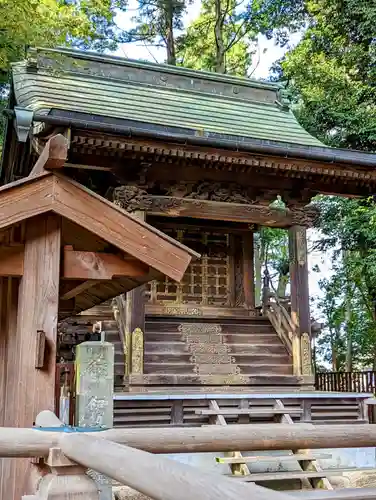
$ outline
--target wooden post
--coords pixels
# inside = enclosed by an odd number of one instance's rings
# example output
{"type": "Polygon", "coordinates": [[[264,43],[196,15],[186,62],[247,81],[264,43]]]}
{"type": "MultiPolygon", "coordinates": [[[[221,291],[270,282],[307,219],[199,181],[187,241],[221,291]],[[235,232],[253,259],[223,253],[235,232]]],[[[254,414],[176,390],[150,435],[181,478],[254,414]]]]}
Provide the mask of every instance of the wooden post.
{"type": "Polygon", "coordinates": [[[254,236],[252,231],[243,235],[243,284],[244,290],[245,306],[249,309],[255,309],[255,289],[254,262],[254,236]]]}
{"type": "MultiPolygon", "coordinates": [[[[143,285],[136,288],[126,294],[126,333],[131,335],[130,342],[127,338],[127,345],[130,346],[131,353],[130,357],[131,365],[128,369],[129,373],[143,374],[143,354],[144,344],[143,337],[145,330],[145,293],[146,287],[143,285]]],[[[145,211],[137,211],[132,214],[145,221],[145,211]]]]}
{"type": "Polygon", "coordinates": [[[308,275],[307,247],[306,228],[302,226],[292,226],[289,230],[290,275],[291,287],[291,314],[293,322],[296,326],[295,337],[293,340],[293,362],[295,374],[312,375],[311,344],[311,326],[309,300],[308,275]]]}
{"type": "MultiPolygon", "coordinates": [[[[31,427],[39,411],[49,409],[54,411],[54,405],[57,327],[59,288],[61,232],[61,217],[51,214],[47,214],[35,217],[26,222],[24,260],[24,273],[19,285],[17,319],[12,313],[12,335],[8,335],[6,379],[7,387],[5,401],[2,403],[6,409],[5,421],[15,427],[31,427]]],[[[28,460],[9,460],[3,466],[2,486],[8,497],[18,499],[23,493],[27,493],[28,460]]]]}

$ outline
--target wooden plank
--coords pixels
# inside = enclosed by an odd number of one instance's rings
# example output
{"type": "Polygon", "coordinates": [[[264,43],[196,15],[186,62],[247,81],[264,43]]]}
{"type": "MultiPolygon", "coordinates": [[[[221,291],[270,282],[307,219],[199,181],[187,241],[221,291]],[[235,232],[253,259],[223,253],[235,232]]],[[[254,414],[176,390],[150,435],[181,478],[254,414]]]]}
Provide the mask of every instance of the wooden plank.
{"type": "Polygon", "coordinates": [[[218,410],[207,409],[197,410],[194,412],[198,415],[235,415],[266,416],[270,415],[270,416],[282,414],[292,415],[301,414],[303,409],[291,408],[293,409],[288,408],[280,409],[276,408],[254,409],[243,409],[235,408],[227,409],[222,408],[218,410]]]}
{"type": "Polygon", "coordinates": [[[323,459],[329,459],[333,456],[329,454],[319,454],[315,455],[307,453],[300,454],[296,453],[297,454],[285,455],[275,455],[253,456],[248,456],[240,458],[222,457],[216,457],[216,462],[221,463],[231,464],[238,463],[278,462],[293,461],[301,461],[323,459]]]}
{"type": "Polygon", "coordinates": [[[52,196],[54,180],[51,174],[47,173],[42,174],[17,181],[4,186],[0,187],[0,229],[5,228],[32,217],[46,212],[52,209],[52,196]]]}
{"type": "Polygon", "coordinates": [[[115,254],[98,252],[75,251],[72,247],[66,246],[64,249],[64,256],[62,277],[66,279],[99,280],[110,280],[116,277],[145,277],[149,272],[149,267],[141,262],[134,259],[130,259],[126,260],[115,254]]]}
{"type": "Polygon", "coordinates": [[[288,471],[284,472],[262,473],[258,473],[252,474],[248,476],[226,476],[234,479],[239,481],[250,482],[256,482],[275,481],[279,480],[300,479],[323,479],[330,475],[335,476],[340,475],[344,472],[349,472],[359,470],[354,468],[352,469],[332,469],[325,471],[288,471]]]}
{"type": "Polygon", "coordinates": [[[292,211],[288,209],[280,209],[255,205],[251,205],[236,203],[222,202],[163,196],[149,196],[147,205],[143,206],[141,201],[139,208],[154,216],[181,217],[189,217],[203,219],[226,221],[263,225],[271,227],[287,228],[297,224],[302,224],[303,219],[310,227],[317,216],[310,209],[304,210],[292,211]]]}
{"type": "Polygon", "coordinates": [[[63,167],[68,155],[68,151],[69,143],[68,139],[61,134],[57,134],[49,139],[46,144],[37,161],[31,171],[29,176],[33,176],[42,172],[49,169],[59,169],[63,167]]]}
{"type": "Polygon", "coordinates": [[[20,277],[23,275],[24,253],[24,249],[23,245],[16,245],[18,246],[0,247],[0,276],[5,277],[20,277]]]}
{"type": "MultiPolygon", "coordinates": [[[[31,427],[39,411],[49,409],[54,411],[54,402],[56,351],[59,284],[61,221],[58,216],[51,214],[37,217],[27,222],[26,231],[24,266],[24,273],[19,286],[17,330],[13,332],[14,342],[8,347],[7,384],[7,394],[5,405],[11,425],[18,427],[31,427]],[[46,338],[46,353],[43,370],[35,368],[35,355],[38,337],[37,330],[44,330],[46,338]]],[[[9,498],[20,498],[22,493],[26,493],[27,460],[11,461],[6,481],[6,490],[9,498]]]]}

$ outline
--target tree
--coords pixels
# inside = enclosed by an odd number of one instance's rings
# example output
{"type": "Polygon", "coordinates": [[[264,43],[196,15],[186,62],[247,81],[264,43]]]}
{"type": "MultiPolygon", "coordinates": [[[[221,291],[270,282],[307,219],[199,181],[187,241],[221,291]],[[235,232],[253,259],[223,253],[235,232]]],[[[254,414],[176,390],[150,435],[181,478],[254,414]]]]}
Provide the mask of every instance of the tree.
{"type": "Polygon", "coordinates": [[[376,205],[373,199],[363,200],[351,200],[334,197],[322,197],[318,202],[321,213],[319,227],[322,235],[317,244],[319,250],[331,256],[333,275],[320,283],[324,293],[323,299],[319,302],[319,306],[326,317],[326,338],[320,340],[321,347],[330,341],[333,366],[351,371],[354,366],[361,367],[376,366],[376,205]]]}
{"type": "Polygon", "coordinates": [[[303,125],[312,133],[328,144],[335,146],[367,150],[374,150],[376,146],[376,87],[374,83],[376,79],[376,45],[375,40],[376,4],[367,0],[307,0],[307,6],[309,26],[302,40],[294,50],[290,52],[282,62],[283,76],[289,83],[291,92],[298,104],[297,115],[303,125]]]}
{"type": "MultiPolygon", "coordinates": [[[[252,63],[252,55],[254,50],[252,45],[256,40],[256,34],[250,34],[246,37],[240,24],[231,22],[222,26],[220,32],[218,30],[218,22],[216,26],[217,11],[220,0],[204,0],[202,4],[200,15],[197,19],[193,21],[187,29],[186,33],[177,39],[177,49],[178,63],[182,66],[200,70],[214,71],[222,73],[227,73],[239,76],[245,76],[252,63]],[[221,50],[219,50],[216,43],[217,36],[220,41],[221,50]],[[239,31],[238,35],[235,40],[235,33],[239,31]]],[[[230,6],[227,7],[229,11],[235,7],[235,1],[232,1],[230,6]]]]}
{"type": "Polygon", "coordinates": [[[136,25],[136,27],[128,32],[124,37],[123,41],[128,43],[139,42],[159,47],[165,47],[166,51],[166,62],[172,65],[176,65],[176,49],[175,32],[183,29],[182,17],[186,9],[186,4],[185,0],[139,0],[138,14],[133,19],[136,25]]]}
{"type": "Polygon", "coordinates": [[[27,47],[40,45],[50,47],[73,45],[83,46],[87,48],[91,47],[96,49],[115,48],[117,41],[117,35],[114,20],[116,8],[124,8],[122,0],[93,0],[61,2],[57,0],[0,0],[0,67],[1,79],[4,83],[7,79],[7,71],[11,62],[24,58],[27,47]]]}

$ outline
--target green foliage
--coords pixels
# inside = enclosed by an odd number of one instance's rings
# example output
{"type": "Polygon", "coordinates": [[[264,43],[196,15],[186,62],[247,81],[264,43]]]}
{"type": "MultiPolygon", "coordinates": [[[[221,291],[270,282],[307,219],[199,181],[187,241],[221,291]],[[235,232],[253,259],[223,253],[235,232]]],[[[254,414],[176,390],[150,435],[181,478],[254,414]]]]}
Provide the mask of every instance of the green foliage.
{"type": "Polygon", "coordinates": [[[303,22],[305,11],[303,0],[251,0],[247,2],[236,2],[236,0],[203,0],[200,15],[188,28],[185,34],[178,38],[177,45],[178,63],[184,66],[193,68],[245,76],[252,65],[256,51],[258,35],[263,34],[270,38],[274,36],[278,44],[283,45],[287,42],[290,32],[300,28],[303,22]]]}
{"type": "Polygon", "coordinates": [[[298,117],[305,127],[312,133],[330,145],[357,149],[372,150],[376,147],[376,47],[375,33],[376,19],[376,3],[365,0],[308,0],[306,4],[309,15],[309,26],[300,44],[282,62],[283,73],[298,101],[298,117]]]}
{"type": "Polygon", "coordinates": [[[175,32],[183,29],[182,17],[186,9],[186,0],[139,0],[138,13],[133,19],[136,26],[124,36],[123,41],[129,43],[141,41],[147,45],[166,48],[166,60],[168,64],[176,65],[175,32]]]}
{"type": "Polygon", "coordinates": [[[108,48],[116,48],[117,36],[114,20],[116,8],[123,8],[126,4],[120,0],[73,0],[69,1],[49,0],[0,0],[0,81],[6,81],[9,64],[14,61],[21,60],[25,57],[25,52],[29,46],[43,46],[50,47],[74,45],[98,50],[108,48]]]}
{"type": "Polygon", "coordinates": [[[321,211],[320,229],[322,237],[317,246],[323,252],[331,256],[333,275],[322,280],[320,284],[324,292],[324,297],[320,300],[318,305],[326,317],[327,328],[324,336],[320,338],[318,344],[327,360],[331,356],[335,368],[367,367],[376,364],[376,205],[373,199],[363,200],[351,200],[332,197],[322,197],[318,203],[321,211]]]}
{"type": "MultiPolygon", "coordinates": [[[[177,43],[177,53],[179,65],[199,70],[216,71],[216,66],[217,62],[215,30],[216,19],[214,2],[211,0],[204,0],[202,4],[200,15],[187,29],[186,33],[178,38],[177,43]]],[[[235,0],[228,7],[228,16],[231,21],[223,25],[223,40],[225,47],[225,72],[231,74],[239,76],[245,76],[252,62],[252,56],[253,50],[251,45],[257,38],[256,33],[246,33],[246,27],[240,22],[234,21],[235,0]]]]}

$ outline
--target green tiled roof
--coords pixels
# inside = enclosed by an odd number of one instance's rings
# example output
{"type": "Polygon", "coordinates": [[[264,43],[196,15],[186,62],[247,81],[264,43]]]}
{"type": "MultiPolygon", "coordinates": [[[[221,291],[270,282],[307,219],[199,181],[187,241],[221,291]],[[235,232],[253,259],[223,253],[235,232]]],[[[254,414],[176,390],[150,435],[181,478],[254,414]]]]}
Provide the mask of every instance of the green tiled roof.
{"type": "Polygon", "coordinates": [[[13,65],[13,80],[17,105],[47,114],[52,108],[106,116],[157,125],[192,129],[198,136],[208,132],[308,146],[323,146],[299,125],[291,111],[278,102],[280,90],[277,85],[261,83],[245,79],[179,68],[75,51],[36,49],[31,51],[27,60],[13,65]]]}

